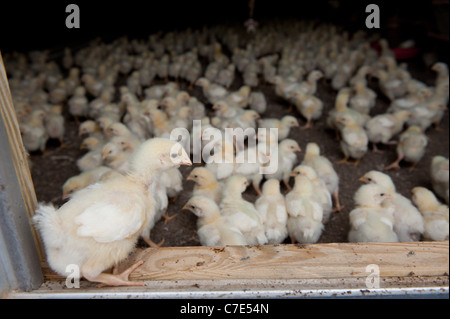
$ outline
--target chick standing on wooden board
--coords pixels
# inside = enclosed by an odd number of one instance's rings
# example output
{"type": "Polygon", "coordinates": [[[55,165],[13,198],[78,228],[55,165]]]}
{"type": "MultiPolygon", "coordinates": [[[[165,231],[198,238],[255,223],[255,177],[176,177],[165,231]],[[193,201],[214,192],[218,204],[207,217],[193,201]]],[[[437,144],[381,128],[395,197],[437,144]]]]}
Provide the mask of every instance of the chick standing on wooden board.
{"type": "Polygon", "coordinates": [[[187,155],[177,143],[164,139],[153,139],[143,143],[133,155],[130,161],[130,170],[127,176],[112,179],[106,182],[93,185],[74,194],[70,201],[57,210],[52,205],[48,206],[42,204],[38,207],[34,220],[42,236],[44,243],[50,267],[59,274],[65,276],[67,265],[73,264],[78,265],[82,276],[91,281],[113,286],[144,286],[144,282],[129,281],[128,277],[131,272],[141,265],[143,261],[138,262],[120,274],[116,275],[102,273],[107,269],[117,264],[128,256],[133,249],[141,232],[148,220],[153,219],[155,202],[152,194],[148,192],[152,184],[159,182],[153,178],[154,174],[180,165],[191,165],[191,161],[187,155]]]}

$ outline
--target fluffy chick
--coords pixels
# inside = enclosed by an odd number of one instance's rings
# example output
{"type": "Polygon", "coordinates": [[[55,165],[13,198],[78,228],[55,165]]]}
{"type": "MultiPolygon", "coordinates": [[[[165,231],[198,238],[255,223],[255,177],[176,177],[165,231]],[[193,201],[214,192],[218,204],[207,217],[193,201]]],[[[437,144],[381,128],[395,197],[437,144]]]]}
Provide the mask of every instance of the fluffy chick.
{"type": "Polygon", "coordinates": [[[193,189],[193,196],[202,196],[210,198],[220,205],[222,198],[223,184],[217,181],[214,175],[211,171],[204,167],[198,167],[193,169],[187,178],[187,180],[191,180],[194,181],[195,185],[193,189]]]}
{"type": "Polygon", "coordinates": [[[377,143],[388,144],[392,144],[397,142],[389,142],[393,137],[402,131],[404,125],[408,119],[410,115],[409,111],[399,111],[392,114],[388,113],[375,116],[366,123],[365,127],[369,140],[373,145],[373,152],[381,152],[376,145],[377,143]]]}
{"type": "Polygon", "coordinates": [[[197,226],[197,232],[200,242],[204,246],[217,246],[240,245],[246,245],[247,243],[245,238],[241,232],[233,223],[232,218],[225,216],[221,216],[220,210],[215,201],[210,198],[202,196],[193,196],[186,204],[183,209],[189,210],[198,217],[197,226]]]}
{"type": "Polygon", "coordinates": [[[420,213],[408,198],[396,192],[396,188],[391,178],[386,174],[376,171],[370,171],[360,178],[360,181],[366,183],[379,185],[385,188],[386,190],[392,197],[391,199],[384,202],[383,206],[392,206],[394,209],[394,230],[398,237],[399,241],[404,242],[419,241],[421,235],[424,231],[424,226],[423,219],[420,213]]]}
{"type": "Polygon", "coordinates": [[[330,193],[333,197],[334,201],[334,210],[339,211],[343,209],[343,206],[340,205],[339,198],[339,177],[334,169],[333,164],[325,157],[320,154],[320,147],[315,143],[308,143],[306,147],[305,155],[304,159],[301,164],[309,166],[313,168],[316,172],[320,179],[323,180],[325,185],[330,193]]]}
{"type": "Polygon", "coordinates": [[[394,225],[393,208],[383,208],[382,206],[385,201],[391,199],[391,195],[387,193],[386,189],[380,185],[372,184],[360,186],[354,197],[356,208],[351,211],[349,215],[351,227],[348,236],[349,242],[398,242],[398,238],[393,229],[394,225]]]}
{"type": "Polygon", "coordinates": [[[440,241],[444,241],[449,239],[449,206],[440,203],[432,192],[425,188],[421,187],[415,187],[412,191],[412,199],[414,203],[418,208],[424,219],[425,230],[423,236],[425,240],[440,241]]]}
{"type": "Polygon", "coordinates": [[[129,274],[142,264],[142,260],[120,274],[114,275],[103,272],[125,259],[134,248],[138,238],[152,214],[154,201],[148,192],[151,184],[157,182],[153,178],[154,173],[183,164],[191,164],[189,158],[176,154],[172,156],[175,142],[159,139],[153,139],[143,144],[140,149],[136,151],[132,159],[129,175],[119,178],[115,178],[103,183],[98,183],[79,191],[65,204],[57,210],[52,206],[40,204],[33,219],[43,238],[49,265],[54,271],[63,276],[67,276],[66,269],[67,265],[74,264],[79,266],[81,275],[88,280],[112,286],[144,286],[145,282],[135,282],[128,279],[129,274]]]}
{"type": "Polygon", "coordinates": [[[305,165],[299,165],[292,170],[291,176],[301,175],[306,177],[310,180],[314,187],[315,193],[319,202],[322,206],[323,212],[323,218],[322,222],[325,224],[329,221],[332,211],[332,200],[331,195],[322,179],[321,180],[316,171],[312,167],[305,165]]]}
{"type": "Polygon", "coordinates": [[[62,186],[62,193],[63,191],[62,199],[64,200],[72,196],[75,192],[88,186],[101,180],[104,175],[112,171],[112,169],[104,166],[99,166],[99,167],[83,172],[78,175],[70,177],[62,186]]]}
{"type": "Polygon", "coordinates": [[[254,110],[261,114],[265,112],[267,108],[267,102],[264,93],[260,92],[251,92],[249,98],[249,107],[254,110]]]}
{"type": "Polygon", "coordinates": [[[307,122],[301,129],[310,129],[313,125],[313,121],[318,119],[321,117],[323,109],[323,103],[320,99],[315,96],[304,93],[301,89],[295,90],[292,94],[293,102],[299,112],[302,116],[306,118],[307,122]]]}
{"type": "Polygon", "coordinates": [[[98,139],[94,137],[88,137],[83,140],[80,147],[81,150],[87,149],[89,153],[87,153],[77,160],[76,164],[80,171],[85,171],[93,169],[98,167],[102,165],[103,161],[102,155],[102,151],[104,143],[98,139]]]}
{"type": "Polygon", "coordinates": [[[342,139],[340,143],[341,149],[345,156],[344,159],[338,162],[340,164],[344,163],[348,163],[348,160],[350,157],[356,159],[354,166],[358,165],[362,157],[367,153],[369,140],[367,135],[363,127],[359,126],[353,116],[349,114],[345,114],[338,117],[336,121],[340,130],[340,134],[342,139]]]}
{"type": "Polygon", "coordinates": [[[287,227],[292,243],[299,242],[303,244],[310,243],[316,243],[319,239],[324,228],[322,221],[323,219],[323,209],[314,191],[314,187],[310,180],[306,177],[301,175],[295,177],[294,187],[286,196],[286,204],[288,215],[287,227]]]}
{"type": "Polygon", "coordinates": [[[278,140],[280,141],[286,139],[289,135],[290,131],[292,127],[299,127],[299,123],[295,117],[290,115],[287,115],[280,119],[272,118],[268,118],[260,119],[258,122],[258,127],[261,128],[268,128],[266,129],[274,128],[278,129],[278,140]]]}
{"type": "Polygon", "coordinates": [[[400,135],[399,142],[397,146],[397,152],[398,156],[397,160],[385,168],[385,170],[396,169],[400,169],[399,163],[403,160],[412,163],[409,169],[411,172],[424,155],[426,148],[428,144],[428,140],[426,136],[422,131],[420,127],[416,126],[411,126],[404,132],[400,135]]]}
{"type": "Polygon", "coordinates": [[[267,238],[264,232],[264,227],[258,212],[255,208],[253,204],[243,199],[242,194],[248,186],[249,184],[247,180],[244,176],[236,175],[228,179],[225,185],[223,193],[223,199],[220,205],[222,215],[230,217],[236,227],[239,229],[246,239],[246,242],[250,245],[263,245],[267,243],[267,238]]]}
{"type": "Polygon", "coordinates": [[[287,224],[287,218],[288,218],[285,200],[283,195],[281,194],[279,181],[275,179],[269,179],[264,184],[262,190],[262,196],[258,198],[255,203],[255,207],[259,213],[264,225],[265,234],[268,240],[268,244],[276,245],[282,243],[288,235],[287,224]]]}
{"type": "Polygon", "coordinates": [[[48,137],[52,139],[58,139],[60,143],[61,148],[65,147],[63,140],[65,132],[65,123],[64,118],[62,114],[62,105],[53,105],[50,109],[46,116],[44,121],[47,132],[48,137]]]}
{"type": "Polygon", "coordinates": [[[431,170],[431,180],[433,189],[438,196],[445,200],[448,206],[449,200],[449,159],[442,156],[435,156],[432,160],[431,167],[430,172],[431,170]]]}
{"type": "Polygon", "coordinates": [[[25,148],[28,152],[39,151],[44,152],[48,138],[47,131],[44,124],[44,120],[46,116],[45,112],[42,110],[34,110],[28,117],[24,122],[21,122],[20,129],[22,136],[23,143],[25,148]]]}

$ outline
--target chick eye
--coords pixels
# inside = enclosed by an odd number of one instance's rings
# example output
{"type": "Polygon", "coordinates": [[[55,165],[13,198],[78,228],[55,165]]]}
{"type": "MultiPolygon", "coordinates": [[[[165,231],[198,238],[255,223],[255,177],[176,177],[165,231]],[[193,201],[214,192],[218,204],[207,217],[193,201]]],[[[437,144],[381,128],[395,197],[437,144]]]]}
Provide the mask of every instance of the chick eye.
{"type": "Polygon", "coordinates": [[[198,175],[194,175],[194,178],[198,178],[198,175]]]}
{"type": "Polygon", "coordinates": [[[178,155],[175,153],[173,153],[169,156],[171,156],[171,158],[175,159],[178,155]]]}
{"type": "Polygon", "coordinates": [[[380,196],[383,197],[386,195],[383,193],[381,193],[380,196]]]}
{"type": "Polygon", "coordinates": [[[368,181],[371,182],[373,180],[370,178],[368,178],[368,181]]]}
{"type": "Polygon", "coordinates": [[[195,206],[193,205],[191,205],[190,208],[195,209],[195,206]]]}

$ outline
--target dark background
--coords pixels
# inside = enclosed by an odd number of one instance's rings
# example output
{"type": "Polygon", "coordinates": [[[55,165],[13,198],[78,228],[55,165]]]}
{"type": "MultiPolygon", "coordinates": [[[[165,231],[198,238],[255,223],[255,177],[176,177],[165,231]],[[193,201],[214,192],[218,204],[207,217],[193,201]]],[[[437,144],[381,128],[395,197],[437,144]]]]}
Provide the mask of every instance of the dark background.
{"type": "MultiPolygon", "coordinates": [[[[145,1],[128,0],[124,1],[99,1],[73,0],[71,1],[3,1],[0,11],[0,50],[8,52],[14,50],[21,51],[51,49],[59,49],[65,46],[76,47],[98,36],[107,41],[121,35],[146,38],[149,34],[160,31],[183,29],[190,27],[195,29],[214,24],[235,23],[241,24],[249,17],[248,0],[195,0],[175,1],[171,0],[145,1]],[[80,8],[81,29],[66,29],[65,22],[67,15],[65,8],[69,3],[76,3],[80,8]]],[[[354,0],[316,0],[304,1],[282,0],[271,1],[267,0],[256,0],[254,18],[261,23],[268,19],[313,18],[340,24],[350,31],[361,29],[374,32],[365,28],[365,20],[368,14],[364,11],[368,3],[375,3],[380,7],[381,17],[381,29],[377,30],[389,39],[393,46],[408,38],[414,38],[421,47],[435,47],[440,50],[445,50],[443,57],[448,54],[448,1],[436,0],[404,1],[354,0]]]]}

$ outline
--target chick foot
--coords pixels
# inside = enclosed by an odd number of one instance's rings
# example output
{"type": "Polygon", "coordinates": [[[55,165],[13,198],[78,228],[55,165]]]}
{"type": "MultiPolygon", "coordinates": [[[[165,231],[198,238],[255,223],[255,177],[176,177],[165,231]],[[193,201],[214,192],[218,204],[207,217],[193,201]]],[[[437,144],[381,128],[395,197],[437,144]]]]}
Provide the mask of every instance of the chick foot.
{"type": "Polygon", "coordinates": [[[348,162],[349,157],[347,156],[345,157],[341,160],[337,162],[336,163],[340,165],[341,164],[349,164],[349,160],[348,162]]]}
{"type": "Polygon", "coordinates": [[[151,238],[146,237],[142,237],[142,238],[149,246],[150,247],[155,248],[159,248],[164,244],[165,240],[164,238],[160,243],[157,244],[150,239],[151,238]]]}
{"type": "Polygon", "coordinates": [[[339,211],[343,210],[344,206],[343,207],[340,203],[339,197],[339,193],[337,189],[332,195],[334,200],[335,205],[332,211],[332,213],[341,212],[339,211]]]}
{"type": "Polygon", "coordinates": [[[312,121],[308,121],[305,125],[300,127],[301,130],[305,130],[309,129],[313,127],[313,123],[312,121]]]}
{"type": "Polygon", "coordinates": [[[381,150],[380,150],[374,142],[372,150],[373,153],[381,154],[383,154],[386,152],[381,150]]]}
{"type": "Polygon", "coordinates": [[[291,192],[292,188],[287,181],[283,180],[283,183],[289,192],[290,190],[291,192]]]}
{"type": "Polygon", "coordinates": [[[173,219],[177,217],[177,214],[175,214],[171,216],[170,217],[166,211],[164,214],[162,214],[163,219],[165,220],[164,223],[165,224],[166,224],[173,219]]]}
{"type": "Polygon", "coordinates": [[[124,272],[115,275],[111,274],[102,273],[96,277],[92,277],[85,275],[84,276],[86,279],[92,282],[99,282],[98,287],[113,286],[146,286],[145,282],[141,281],[130,281],[128,276],[145,262],[141,260],[128,268],[124,272]]]}
{"type": "Polygon", "coordinates": [[[385,171],[395,169],[395,170],[399,170],[400,168],[400,164],[399,166],[400,161],[396,161],[394,162],[388,166],[384,168],[385,171]]]}

